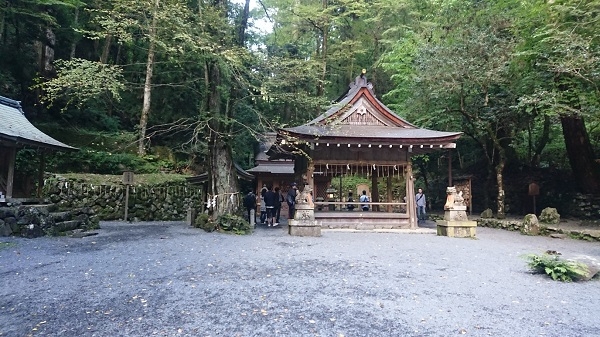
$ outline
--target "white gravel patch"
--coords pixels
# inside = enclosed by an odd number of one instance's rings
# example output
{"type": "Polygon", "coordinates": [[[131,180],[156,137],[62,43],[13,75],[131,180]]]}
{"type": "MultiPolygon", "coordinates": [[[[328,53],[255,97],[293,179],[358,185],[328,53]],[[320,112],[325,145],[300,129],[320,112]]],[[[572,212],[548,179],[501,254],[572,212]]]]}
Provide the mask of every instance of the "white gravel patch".
{"type": "Polygon", "coordinates": [[[0,336],[362,336],[600,336],[600,282],[562,283],[529,272],[521,255],[555,250],[567,255],[583,255],[600,259],[600,243],[525,236],[518,233],[477,227],[477,239],[450,238],[433,235],[410,235],[406,232],[326,231],[318,238],[288,237],[284,227],[257,229],[253,235],[242,236],[207,233],[178,222],[133,223],[103,222],[99,235],[83,238],[53,237],[33,239],[0,238],[13,245],[0,249],[0,336]]]}

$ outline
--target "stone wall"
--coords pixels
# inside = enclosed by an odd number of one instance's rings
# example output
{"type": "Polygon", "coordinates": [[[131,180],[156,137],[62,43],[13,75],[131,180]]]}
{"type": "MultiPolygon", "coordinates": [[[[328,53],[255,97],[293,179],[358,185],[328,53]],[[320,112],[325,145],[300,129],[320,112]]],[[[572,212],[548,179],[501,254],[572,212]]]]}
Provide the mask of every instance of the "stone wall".
{"type": "Polygon", "coordinates": [[[600,196],[589,195],[581,194],[576,194],[573,200],[573,205],[571,211],[571,215],[583,219],[600,219],[600,196]]]}
{"type": "MultiPolygon", "coordinates": [[[[128,209],[128,220],[153,221],[184,220],[190,207],[200,208],[202,201],[202,189],[198,186],[193,186],[183,182],[172,182],[159,185],[130,186],[128,209]]],[[[126,189],[125,185],[94,185],[77,181],[58,178],[47,180],[44,189],[44,197],[58,206],[61,210],[88,207],[93,210],[100,220],[115,220],[124,218],[124,212],[126,189]]]]}
{"type": "MultiPolygon", "coordinates": [[[[580,239],[590,241],[600,241],[600,232],[596,230],[589,230],[581,229],[581,230],[569,228],[561,228],[557,225],[540,224],[539,234],[553,236],[556,234],[563,234],[575,239],[580,239]]],[[[487,219],[481,218],[477,220],[477,226],[503,229],[513,231],[525,232],[523,220],[517,220],[515,219],[511,220],[487,219]]]]}
{"type": "Polygon", "coordinates": [[[22,204],[18,201],[7,202],[7,206],[0,207],[0,236],[7,236],[14,235],[32,238],[47,235],[62,235],[76,231],[86,231],[98,228],[98,218],[94,216],[94,212],[88,207],[72,209],[68,211],[62,212],[58,211],[58,207],[53,204],[22,204]]]}

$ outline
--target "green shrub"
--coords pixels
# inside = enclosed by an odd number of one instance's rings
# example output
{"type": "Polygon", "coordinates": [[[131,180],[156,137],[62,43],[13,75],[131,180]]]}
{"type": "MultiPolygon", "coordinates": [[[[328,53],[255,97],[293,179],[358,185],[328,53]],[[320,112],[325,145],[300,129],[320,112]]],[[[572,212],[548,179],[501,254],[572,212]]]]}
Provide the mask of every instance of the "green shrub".
{"type": "Polygon", "coordinates": [[[216,225],[209,216],[209,215],[205,213],[202,213],[197,215],[195,220],[194,223],[194,227],[203,229],[204,230],[208,232],[212,232],[216,229],[216,225]]]}
{"type": "Polygon", "coordinates": [[[243,217],[236,215],[231,215],[227,214],[218,217],[217,222],[218,226],[221,230],[226,231],[232,232],[236,234],[246,234],[251,231],[251,227],[249,223],[243,217]]]}
{"type": "Polygon", "coordinates": [[[534,273],[547,274],[554,280],[566,282],[576,281],[578,280],[585,279],[589,273],[589,269],[585,264],[573,261],[570,261],[562,259],[557,255],[545,253],[541,255],[531,254],[525,255],[524,258],[528,261],[528,265],[534,273]]]}

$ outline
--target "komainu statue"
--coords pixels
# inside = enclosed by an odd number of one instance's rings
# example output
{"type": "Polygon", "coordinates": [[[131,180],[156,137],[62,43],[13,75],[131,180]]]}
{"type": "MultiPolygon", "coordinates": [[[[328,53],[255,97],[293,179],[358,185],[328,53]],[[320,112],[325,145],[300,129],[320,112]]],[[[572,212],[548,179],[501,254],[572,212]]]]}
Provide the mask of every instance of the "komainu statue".
{"type": "Polygon", "coordinates": [[[312,197],[312,187],[309,185],[305,185],[301,193],[299,193],[296,197],[296,204],[299,205],[307,205],[312,208],[314,205],[312,197]]]}
{"type": "Polygon", "coordinates": [[[464,201],[464,199],[462,195],[462,191],[461,191],[457,193],[456,188],[454,187],[447,187],[447,198],[446,202],[444,206],[444,209],[448,210],[449,209],[454,209],[455,206],[465,206],[464,201]]]}

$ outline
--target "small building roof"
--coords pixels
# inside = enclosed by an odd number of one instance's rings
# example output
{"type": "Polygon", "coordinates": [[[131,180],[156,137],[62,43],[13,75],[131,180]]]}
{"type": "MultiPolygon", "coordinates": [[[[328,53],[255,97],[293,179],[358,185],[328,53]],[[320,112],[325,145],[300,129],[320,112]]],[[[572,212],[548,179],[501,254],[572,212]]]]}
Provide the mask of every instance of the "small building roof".
{"type": "Polygon", "coordinates": [[[247,170],[247,172],[293,175],[294,173],[294,160],[274,159],[274,160],[267,155],[268,150],[276,143],[277,133],[273,132],[267,132],[260,137],[259,146],[259,150],[255,157],[255,167],[247,170]]]}
{"type": "Polygon", "coordinates": [[[47,135],[38,129],[27,120],[22,109],[20,102],[1,96],[0,97],[0,143],[10,144],[14,144],[18,146],[29,146],[45,148],[56,150],[77,150],[77,148],[72,147],[61,142],[47,135]]]}
{"type": "MultiPolygon", "coordinates": [[[[208,173],[207,172],[194,176],[185,178],[187,182],[194,185],[199,185],[204,183],[208,181],[208,173]]],[[[234,164],[233,162],[235,168],[237,177],[240,179],[248,181],[252,181],[254,178],[254,176],[243,169],[241,166],[234,162],[234,164]]]]}

